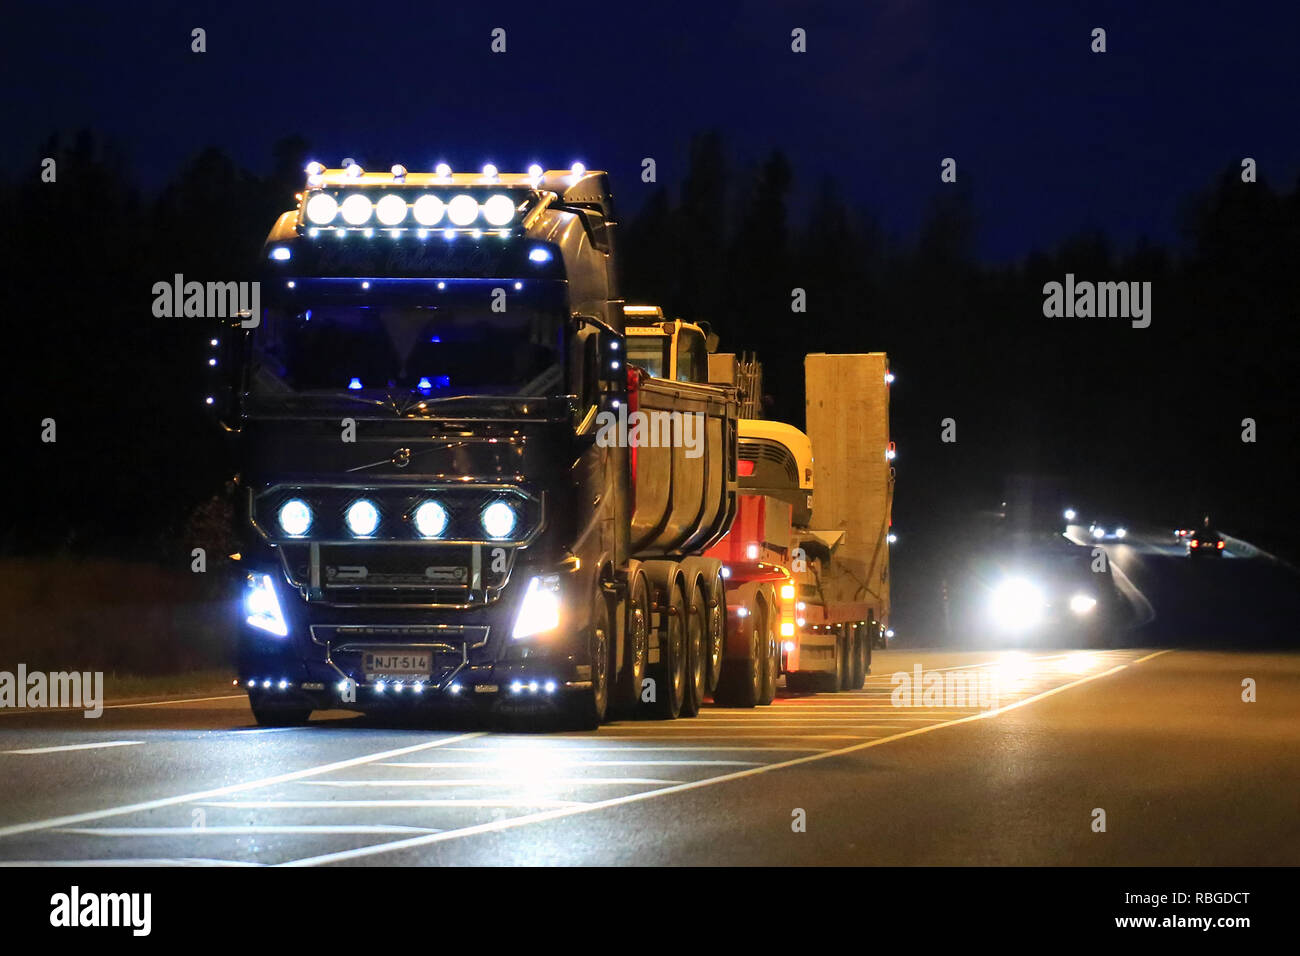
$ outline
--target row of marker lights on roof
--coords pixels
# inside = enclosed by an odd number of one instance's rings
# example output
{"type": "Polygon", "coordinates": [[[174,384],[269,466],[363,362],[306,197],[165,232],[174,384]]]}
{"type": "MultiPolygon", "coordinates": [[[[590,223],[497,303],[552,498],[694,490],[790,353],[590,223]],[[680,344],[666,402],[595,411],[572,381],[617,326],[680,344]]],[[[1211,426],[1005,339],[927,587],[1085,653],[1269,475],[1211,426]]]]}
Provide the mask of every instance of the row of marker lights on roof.
{"type": "MultiPolygon", "coordinates": [[[[312,162],[305,168],[309,186],[318,186],[323,184],[326,167],[318,162],[312,162]]],[[[343,163],[346,177],[359,181],[365,170],[352,159],[344,159],[343,163]]],[[[493,163],[487,163],[482,169],[482,179],[487,182],[496,182],[499,178],[499,170],[493,163]]],[[[440,162],[435,167],[435,174],[438,178],[450,181],[453,169],[446,162],[440,162]]],[[[528,177],[536,183],[542,179],[545,171],[540,164],[534,163],[527,168],[528,177]]],[[[404,165],[395,164],[390,171],[395,181],[400,183],[405,181],[408,171],[404,165]]],[[[576,179],[586,174],[586,167],[580,162],[574,162],[570,169],[571,176],[576,179]]]]}

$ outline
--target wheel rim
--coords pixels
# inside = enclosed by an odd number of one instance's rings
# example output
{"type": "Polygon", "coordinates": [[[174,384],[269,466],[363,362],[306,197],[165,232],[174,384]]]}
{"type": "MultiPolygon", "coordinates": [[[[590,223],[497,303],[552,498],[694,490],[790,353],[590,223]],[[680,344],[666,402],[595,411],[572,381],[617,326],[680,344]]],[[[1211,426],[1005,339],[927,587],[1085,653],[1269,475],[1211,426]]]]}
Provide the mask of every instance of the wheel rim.
{"type": "Polygon", "coordinates": [[[685,651],[685,628],[683,624],[683,613],[686,609],[684,600],[679,606],[683,610],[672,616],[670,622],[669,642],[674,656],[672,678],[674,692],[678,701],[682,700],[687,674],[687,663],[685,651]]]}
{"type": "Polygon", "coordinates": [[[639,693],[641,684],[645,673],[646,659],[648,655],[648,638],[647,617],[644,604],[645,592],[638,589],[638,598],[632,612],[631,629],[631,655],[630,666],[635,690],[639,693]]]}
{"type": "Polygon", "coordinates": [[[607,625],[608,611],[598,596],[596,621],[593,631],[592,664],[592,686],[594,702],[598,713],[603,713],[608,695],[608,661],[609,651],[607,625]]]}
{"type": "MultiPolygon", "coordinates": [[[[709,670],[708,681],[716,683],[719,677],[723,655],[723,601],[717,601],[708,610],[709,670]]],[[[713,594],[721,594],[721,587],[717,586],[713,594]]]]}
{"type": "MultiPolygon", "coordinates": [[[[690,675],[693,690],[697,703],[703,698],[706,684],[705,671],[705,645],[707,629],[707,617],[702,613],[691,613],[690,637],[691,649],[690,659],[693,664],[690,675]]],[[[700,611],[706,610],[701,606],[700,611]]]]}

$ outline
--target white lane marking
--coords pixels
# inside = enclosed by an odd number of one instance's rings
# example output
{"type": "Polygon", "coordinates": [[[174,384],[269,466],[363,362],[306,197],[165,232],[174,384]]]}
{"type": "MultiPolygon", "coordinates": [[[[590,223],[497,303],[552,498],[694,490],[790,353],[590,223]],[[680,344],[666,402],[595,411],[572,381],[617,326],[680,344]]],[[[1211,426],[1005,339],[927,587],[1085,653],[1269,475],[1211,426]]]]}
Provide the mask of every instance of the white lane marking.
{"type": "MultiPolygon", "coordinates": [[[[747,752],[760,751],[793,752],[797,751],[818,752],[828,748],[819,747],[744,746],[652,745],[648,746],[630,745],[602,747],[550,746],[544,749],[507,744],[497,746],[479,747],[443,747],[444,752],[463,752],[489,754],[512,753],[533,755],[539,753],[591,753],[604,752],[625,754],[646,751],[700,751],[704,752],[731,751],[747,752]]],[[[550,737],[547,741],[560,739],[569,740],[575,739],[550,737]]]]}
{"type": "MultiPolygon", "coordinates": [[[[684,735],[669,734],[624,736],[615,734],[601,734],[600,739],[605,741],[620,740],[666,740],[679,739],[693,740],[716,739],[721,741],[774,739],[779,740],[799,740],[866,739],[872,735],[862,734],[813,734],[800,731],[792,731],[784,733],[743,733],[737,732],[707,733],[684,735]]],[[[824,753],[827,748],[786,747],[772,748],[784,751],[813,750],[824,753]]],[[[728,747],[724,743],[703,748],[710,750],[721,750],[736,749],[728,747]]],[[[573,736],[559,739],[581,739],[573,736]]]]}
{"type": "Polygon", "coordinates": [[[379,752],[237,784],[131,804],[0,827],[0,838],[18,834],[73,825],[116,816],[197,801],[292,781],[383,760],[389,759],[483,736],[483,732],[473,732],[442,738],[421,744],[379,752]]]}
{"type": "Polygon", "coordinates": [[[437,828],[396,825],[392,824],[354,825],[247,825],[192,827],[105,827],[63,828],[53,831],[58,833],[104,837],[153,837],[269,835],[342,835],[365,834],[431,833],[442,832],[437,828]]]}
{"type": "Polygon", "coordinates": [[[342,862],[375,855],[416,848],[485,833],[496,832],[624,805],[719,784],[851,753],[970,722],[987,719],[1077,686],[1111,675],[1131,665],[1119,664],[1106,671],[1088,675],[1003,707],[943,722],[932,724],[833,750],[812,754],[667,787],[611,798],[577,807],[561,808],[450,830],[440,833],[394,841],[285,862],[279,866],[310,866],[342,862]]]}
{"type": "Polygon", "coordinates": [[[565,787],[639,785],[671,785],[683,782],[678,780],[632,777],[603,778],[599,777],[574,777],[570,778],[534,776],[521,774],[513,777],[429,779],[411,779],[401,778],[378,780],[314,780],[304,781],[303,786],[314,786],[343,788],[364,787],[388,788],[411,787],[527,787],[541,789],[549,789],[565,787]]]}
{"type": "Polygon", "coordinates": [[[82,744],[11,750],[0,752],[4,754],[33,755],[63,752],[77,751],[139,745],[145,743],[142,741],[124,740],[82,744]]]}
{"type": "MultiPolygon", "coordinates": [[[[632,760],[595,760],[551,759],[551,754],[545,751],[520,751],[547,767],[615,767],[638,766],[758,766],[758,761],[722,760],[713,759],[701,760],[642,759],[632,760]]],[[[501,769],[502,765],[513,767],[515,758],[507,757],[502,760],[439,762],[393,762],[377,764],[375,766],[429,769],[463,769],[468,768],[501,769]]]]}
{"type": "Polygon", "coordinates": [[[263,863],[217,859],[195,858],[130,858],[128,859],[107,859],[11,861],[0,860],[0,868],[21,867],[57,867],[213,867],[260,867],[268,865],[263,863]]]}
{"type": "Polygon", "coordinates": [[[535,798],[465,799],[430,799],[323,800],[262,800],[201,802],[199,806],[234,809],[380,809],[403,808],[467,808],[576,807],[588,805],[582,801],[535,798]]]}

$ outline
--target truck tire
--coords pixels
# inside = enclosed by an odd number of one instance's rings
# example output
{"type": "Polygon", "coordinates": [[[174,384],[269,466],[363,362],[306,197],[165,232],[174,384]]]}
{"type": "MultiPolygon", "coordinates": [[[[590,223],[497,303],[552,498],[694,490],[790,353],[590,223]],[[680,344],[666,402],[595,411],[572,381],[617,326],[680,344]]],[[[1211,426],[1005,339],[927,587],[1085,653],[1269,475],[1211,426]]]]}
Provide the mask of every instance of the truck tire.
{"type": "Polygon", "coordinates": [[[756,706],[761,690],[762,678],[756,594],[756,589],[747,584],[739,590],[738,603],[747,610],[746,616],[737,619],[735,625],[735,640],[730,648],[732,652],[724,659],[718,686],[713,698],[720,706],[747,708],[756,706]],[[745,651],[743,656],[734,654],[738,643],[745,651]]]}
{"type": "Polygon", "coordinates": [[[852,678],[850,684],[850,689],[859,691],[863,688],[869,665],[871,651],[869,634],[865,625],[856,625],[852,631],[852,640],[853,652],[851,656],[852,664],[852,678]]]}
{"type": "Polygon", "coordinates": [[[841,625],[838,646],[843,658],[844,666],[839,669],[841,674],[840,690],[847,691],[854,689],[853,679],[856,657],[855,625],[841,625]]]}
{"type": "Polygon", "coordinates": [[[775,698],[779,666],[779,623],[774,591],[770,586],[765,586],[762,591],[764,597],[762,618],[763,618],[761,651],[762,659],[761,686],[757,702],[761,706],[769,706],[775,698]]]}
{"type": "Polygon", "coordinates": [[[638,563],[634,563],[629,572],[627,594],[624,606],[624,657],[623,666],[616,679],[612,703],[616,712],[627,715],[634,714],[639,707],[643,681],[646,676],[648,656],[650,616],[650,592],[646,576],[638,563]]]}
{"type": "Polygon", "coordinates": [[[687,608],[686,654],[687,679],[680,714],[685,717],[694,717],[700,712],[707,690],[709,607],[706,587],[702,578],[689,576],[686,580],[687,608]]]}
{"type": "Polygon", "coordinates": [[[704,582],[704,591],[708,604],[708,628],[706,634],[706,663],[705,670],[706,696],[714,695],[719,683],[725,651],[726,631],[726,585],[722,573],[722,563],[715,559],[692,557],[682,561],[683,572],[690,578],[694,574],[698,574],[704,582]]]}
{"type": "Polygon", "coordinates": [[[573,692],[570,707],[574,722],[579,729],[596,730],[605,719],[608,706],[610,685],[611,653],[610,603],[598,580],[594,591],[590,621],[587,630],[587,648],[591,671],[590,686],[573,692]]]}
{"type": "Polygon", "coordinates": [[[834,670],[830,672],[823,672],[821,676],[822,682],[821,691],[828,693],[837,693],[842,690],[847,682],[845,675],[846,662],[842,630],[838,625],[835,630],[834,659],[834,670]]]}
{"type": "Polygon", "coordinates": [[[249,693],[249,701],[254,719],[260,727],[282,727],[299,726],[308,723],[312,711],[311,707],[267,703],[261,693],[249,693]]]}
{"type": "Polygon", "coordinates": [[[658,644],[658,661],[649,663],[647,674],[654,681],[652,701],[643,702],[641,712],[655,719],[672,720],[680,715],[687,687],[687,648],[688,610],[679,567],[675,562],[654,561],[643,564],[655,597],[659,623],[658,644]]]}

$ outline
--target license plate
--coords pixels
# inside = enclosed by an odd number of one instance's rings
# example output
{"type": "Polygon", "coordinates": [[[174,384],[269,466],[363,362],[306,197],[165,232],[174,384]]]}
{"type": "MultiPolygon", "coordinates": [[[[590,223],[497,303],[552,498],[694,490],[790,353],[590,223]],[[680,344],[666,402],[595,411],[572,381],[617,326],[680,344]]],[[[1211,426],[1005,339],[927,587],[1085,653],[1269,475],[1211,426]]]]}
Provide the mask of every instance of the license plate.
{"type": "Polygon", "coordinates": [[[427,651],[413,651],[397,649],[382,649],[363,652],[363,667],[367,681],[380,678],[396,680],[417,679],[428,679],[431,674],[432,654],[427,651]]]}

